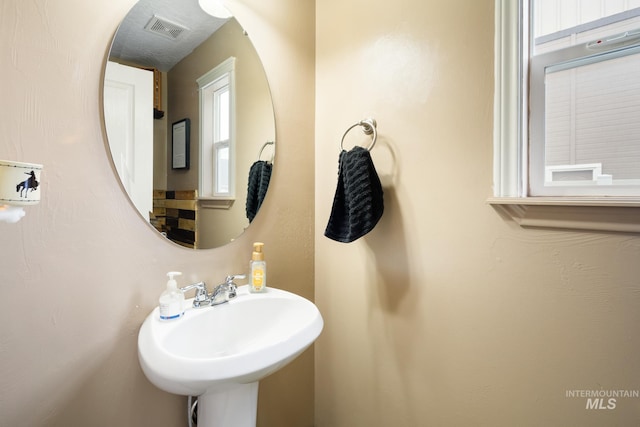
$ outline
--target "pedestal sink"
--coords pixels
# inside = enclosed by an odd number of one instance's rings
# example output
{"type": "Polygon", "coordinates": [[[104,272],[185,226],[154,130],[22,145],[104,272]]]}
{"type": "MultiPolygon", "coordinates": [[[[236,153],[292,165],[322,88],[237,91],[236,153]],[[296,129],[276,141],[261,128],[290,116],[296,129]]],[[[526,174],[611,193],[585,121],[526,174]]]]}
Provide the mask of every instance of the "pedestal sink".
{"type": "Polygon", "coordinates": [[[323,327],[323,320],[316,306],[308,300],[292,293],[274,288],[268,288],[264,294],[250,294],[247,286],[240,286],[237,292],[237,297],[224,304],[196,309],[191,307],[191,300],[187,300],[188,307],[181,319],[170,321],[159,320],[158,308],[154,309],[143,323],[138,336],[138,353],[141,366],[148,379],[158,388],[174,394],[198,396],[198,427],[255,427],[256,419],[258,381],[280,369],[299,355],[315,341],[323,327]]]}

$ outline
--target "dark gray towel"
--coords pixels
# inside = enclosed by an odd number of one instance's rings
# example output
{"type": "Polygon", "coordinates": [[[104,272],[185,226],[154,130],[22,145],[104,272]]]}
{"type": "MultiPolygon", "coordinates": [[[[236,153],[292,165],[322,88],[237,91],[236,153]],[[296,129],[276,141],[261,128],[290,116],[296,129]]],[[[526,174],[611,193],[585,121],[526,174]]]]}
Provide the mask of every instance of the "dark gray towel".
{"type": "Polygon", "coordinates": [[[331,213],[325,232],[326,237],[344,243],[349,243],[365,235],[373,229],[383,214],[383,190],[372,160],[369,151],[362,147],[357,146],[347,152],[343,150],[339,157],[338,183],[331,213]]]}
{"type": "Polygon", "coordinates": [[[267,191],[272,171],[272,164],[265,161],[259,160],[252,165],[249,172],[247,192],[246,209],[246,215],[250,222],[252,222],[260,207],[263,201],[267,191]]]}

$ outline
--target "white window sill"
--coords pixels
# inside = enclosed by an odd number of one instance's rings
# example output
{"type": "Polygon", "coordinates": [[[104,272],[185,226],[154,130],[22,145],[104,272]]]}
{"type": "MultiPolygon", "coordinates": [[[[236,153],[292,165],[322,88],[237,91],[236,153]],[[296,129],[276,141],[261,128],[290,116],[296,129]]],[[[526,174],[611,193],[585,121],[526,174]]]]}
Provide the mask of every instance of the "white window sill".
{"type": "Polygon", "coordinates": [[[202,208],[209,209],[228,209],[235,203],[235,198],[199,198],[198,200],[202,208]]]}
{"type": "Polygon", "coordinates": [[[640,233],[640,199],[633,197],[608,197],[604,198],[586,197],[565,197],[561,198],[543,197],[511,198],[499,197],[492,197],[486,201],[523,227],[602,231],[640,233]]]}

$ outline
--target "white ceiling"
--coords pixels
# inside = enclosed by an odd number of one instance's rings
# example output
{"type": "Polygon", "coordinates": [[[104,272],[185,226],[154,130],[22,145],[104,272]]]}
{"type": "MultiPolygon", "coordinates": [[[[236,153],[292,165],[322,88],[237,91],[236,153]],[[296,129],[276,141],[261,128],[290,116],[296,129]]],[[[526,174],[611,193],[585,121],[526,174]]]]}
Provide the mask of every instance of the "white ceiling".
{"type": "Polygon", "coordinates": [[[140,0],[131,10],[120,25],[118,29],[111,48],[110,58],[133,63],[142,66],[156,68],[161,71],[168,71],[177,63],[191,52],[227,21],[215,18],[203,12],[198,4],[198,0],[140,0]],[[186,28],[177,39],[172,40],[167,37],[147,31],[145,27],[154,16],[186,28]]]}

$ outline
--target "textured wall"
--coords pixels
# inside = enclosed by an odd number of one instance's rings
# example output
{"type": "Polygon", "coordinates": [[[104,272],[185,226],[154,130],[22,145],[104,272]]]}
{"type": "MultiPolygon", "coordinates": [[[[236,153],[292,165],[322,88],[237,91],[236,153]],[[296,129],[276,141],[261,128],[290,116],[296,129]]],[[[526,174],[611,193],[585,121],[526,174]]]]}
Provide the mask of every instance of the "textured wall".
{"type": "MultiPolygon", "coordinates": [[[[640,318],[640,239],[634,235],[522,229],[501,216],[484,201],[492,194],[493,0],[418,1],[401,0],[397,2],[325,0],[317,3],[316,88],[316,301],[327,323],[316,345],[316,423],[317,427],[392,426],[569,426],[636,425],[640,419],[640,399],[619,399],[614,410],[586,410],[586,398],[565,398],[567,389],[639,389],[640,368],[637,358],[640,340],[635,330],[640,318]],[[373,232],[352,244],[336,243],[322,236],[335,190],[339,142],[346,128],[369,114],[378,120],[379,141],[371,154],[385,186],[386,214],[373,232]]],[[[354,130],[350,142],[369,142],[354,130]]]]}
{"type": "MultiPolygon", "coordinates": [[[[16,225],[0,223],[2,245],[0,249],[0,372],[0,424],[10,426],[127,426],[144,425],[171,426],[186,425],[186,399],[161,392],[147,382],[138,365],[136,343],[138,330],[147,313],[157,304],[157,298],[164,287],[166,270],[184,271],[184,281],[206,280],[211,286],[229,273],[246,271],[253,240],[265,240],[271,284],[313,298],[313,113],[314,3],[309,1],[275,0],[267,10],[258,0],[235,1],[230,4],[251,36],[262,58],[273,92],[279,142],[279,168],[273,176],[274,186],[283,190],[270,192],[259,216],[246,234],[225,248],[195,252],[169,244],[142,222],[124,194],[107,157],[100,104],[102,71],[109,43],[117,25],[134,2],[130,0],[115,0],[108,2],[6,0],[0,3],[0,126],[0,158],[44,163],[42,203],[28,209],[27,216],[16,225]],[[294,35],[295,42],[282,43],[294,35]]],[[[261,426],[311,425],[313,417],[313,352],[308,351],[289,367],[261,383],[259,418],[261,426]]]]}

